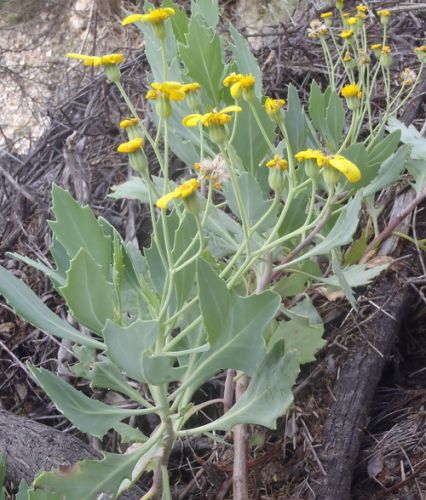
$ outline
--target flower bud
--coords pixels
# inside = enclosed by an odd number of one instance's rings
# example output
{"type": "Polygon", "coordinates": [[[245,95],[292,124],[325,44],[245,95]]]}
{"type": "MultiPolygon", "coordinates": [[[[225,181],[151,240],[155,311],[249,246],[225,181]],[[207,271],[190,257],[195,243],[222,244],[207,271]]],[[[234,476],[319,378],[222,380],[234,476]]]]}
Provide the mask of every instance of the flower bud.
{"type": "Polygon", "coordinates": [[[284,187],[285,182],[284,175],[283,171],[277,168],[271,168],[270,170],[269,168],[268,178],[268,182],[271,189],[275,192],[279,194],[281,193],[284,187]]]}
{"type": "Polygon", "coordinates": [[[156,111],[159,117],[163,119],[167,119],[171,116],[172,112],[172,107],[169,99],[161,97],[155,101],[155,103],[156,111]]]}
{"type": "Polygon", "coordinates": [[[304,161],[305,172],[307,176],[313,179],[317,178],[320,174],[320,169],[318,168],[317,163],[315,159],[308,159],[304,161]]]}
{"type": "Polygon", "coordinates": [[[219,145],[220,145],[226,142],[228,137],[227,131],[224,125],[215,124],[208,127],[209,135],[211,141],[219,145]]]}
{"type": "Polygon", "coordinates": [[[115,64],[105,64],[104,66],[104,70],[106,75],[109,80],[115,83],[118,83],[121,79],[121,73],[119,67],[115,64]]]}
{"type": "Polygon", "coordinates": [[[202,208],[200,203],[199,198],[196,192],[195,192],[188,196],[184,198],[183,199],[184,205],[186,210],[190,213],[194,215],[195,215],[199,214],[202,210],[202,208]]]}
{"type": "Polygon", "coordinates": [[[137,151],[129,154],[129,162],[133,169],[142,174],[143,174],[147,173],[148,169],[148,160],[144,151],[144,150],[141,149],[137,151]]]}
{"type": "Polygon", "coordinates": [[[323,178],[326,184],[330,187],[334,187],[337,183],[339,181],[340,173],[339,171],[334,168],[330,167],[323,167],[322,172],[323,178]]]}

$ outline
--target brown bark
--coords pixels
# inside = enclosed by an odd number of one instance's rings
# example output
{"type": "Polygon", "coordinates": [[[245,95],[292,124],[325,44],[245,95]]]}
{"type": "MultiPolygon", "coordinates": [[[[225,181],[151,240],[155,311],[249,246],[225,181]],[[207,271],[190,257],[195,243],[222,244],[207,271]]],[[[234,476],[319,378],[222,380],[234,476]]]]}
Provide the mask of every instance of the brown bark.
{"type": "MultiPolygon", "coordinates": [[[[0,410],[0,452],[5,452],[7,457],[6,468],[6,482],[15,489],[23,478],[30,484],[39,471],[57,469],[59,465],[70,465],[85,459],[100,459],[101,455],[87,444],[75,437],[24,417],[18,417],[8,411],[0,410]]],[[[135,499],[141,498],[142,490],[134,487],[131,491],[120,498],[135,499]]]]}
{"type": "Polygon", "coordinates": [[[331,407],[325,423],[322,447],[318,454],[326,474],[318,478],[319,485],[316,490],[316,500],[349,500],[353,471],[375,391],[380,379],[387,359],[395,343],[403,317],[408,309],[411,295],[409,289],[404,287],[397,275],[389,272],[383,277],[377,290],[377,296],[383,297],[380,311],[372,317],[371,321],[362,326],[362,332],[351,356],[341,368],[333,390],[335,401],[331,407]]]}

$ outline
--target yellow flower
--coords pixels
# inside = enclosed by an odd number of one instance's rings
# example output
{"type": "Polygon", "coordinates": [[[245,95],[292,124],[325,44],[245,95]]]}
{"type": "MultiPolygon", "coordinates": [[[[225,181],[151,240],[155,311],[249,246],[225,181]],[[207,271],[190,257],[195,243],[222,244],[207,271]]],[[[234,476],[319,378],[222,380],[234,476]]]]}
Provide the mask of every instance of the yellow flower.
{"type": "Polygon", "coordinates": [[[391,12],[389,11],[390,10],[385,9],[377,11],[377,14],[381,17],[389,17],[391,16],[391,12]]]}
{"type": "Polygon", "coordinates": [[[207,127],[218,125],[222,126],[228,123],[232,118],[228,113],[233,112],[239,112],[243,110],[240,106],[232,105],[227,107],[220,111],[214,111],[204,114],[193,114],[185,116],[182,121],[182,125],[189,127],[194,127],[200,123],[207,127]]]}
{"type": "Polygon", "coordinates": [[[82,60],[85,66],[91,66],[96,67],[102,65],[114,65],[123,62],[125,59],[124,55],[119,53],[107,54],[103,56],[90,56],[82,54],[74,53],[67,53],[66,58],[82,60]]]}
{"type": "Polygon", "coordinates": [[[352,37],[354,32],[353,31],[352,29],[347,29],[349,30],[343,30],[339,35],[340,37],[344,39],[348,39],[352,37]]]}
{"type": "Polygon", "coordinates": [[[175,14],[175,10],[172,8],[166,7],[168,8],[148,9],[148,13],[144,14],[135,14],[127,16],[121,23],[123,26],[140,21],[141,22],[148,22],[154,24],[162,23],[163,22],[175,14]]]}
{"type": "Polygon", "coordinates": [[[415,52],[420,62],[424,62],[424,61],[426,57],[426,45],[424,45],[414,48],[414,52],[415,52]]]}
{"type": "Polygon", "coordinates": [[[127,142],[120,144],[117,149],[117,152],[124,153],[133,153],[143,148],[144,142],[143,138],[137,137],[127,142]]]}
{"type": "Polygon", "coordinates": [[[320,18],[324,19],[329,18],[331,18],[333,16],[333,12],[329,11],[327,12],[325,12],[320,14],[320,18]]]}
{"type": "Polygon", "coordinates": [[[132,118],[128,119],[125,119],[120,122],[119,127],[123,129],[139,124],[140,120],[137,118],[132,118]]]}
{"type": "Polygon", "coordinates": [[[224,78],[223,82],[224,86],[228,87],[239,81],[240,79],[243,75],[234,73],[233,71],[233,73],[224,78]]]}
{"type": "Polygon", "coordinates": [[[367,13],[368,11],[368,7],[364,5],[361,4],[357,6],[356,5],[356,9],[358,13],[367,13]]]}
{"type": "Polygon", "coordinates": [[[349,182],[354,183],[359,181],[361,177],[361,173],[357,166],[349,160],[343,156],[338,154],[332,155],[325,155],[321,150],[317,150],[307,149],[309,150],[302,151],[296,154],[295,157],[298,161],[310,160],[315,159],[318,167],[323,168],[327,168],[332,167],[342,173],[347,178],[349,182]]]}
{"type": "Polygon", "coordinates": [[[366,19],[367,18],[367,14],[366,14],[362,12],[358,12],[356,15],[356,18],[361,21],[366,19]]]}
{"type": "Polygon", "coordinates": [[[195,82],[191,83],[182,85],[182,89],[184,92],[186,94],[197,91],[198,90],[202,87],[201,86],[199,83],[195,82]]]}
{"type": "Polygon", "coordinates": [[[351,61],[352,61],[352,57],[349,51],[346,51],[346,52],[343,58],[343,61],[347,63],[351,61]]]}
{"type": "Polygon", "coordinates": [[[266,97],[265,104],[264,103],[266,113],[269,115],[275,116],[279,111],[281,109],[285,106],[286,102],[284,99],[275,99],[268,97],[266,97]]]}
{"type": "Polygon", "coordinates": [[[375,51],[376,50],[380,50],[382,49],[382,45],[380,44],[373,44],[370,46],[371,50],[375,51]]]}
{"type": "Polygon", "coordinates": [[[308,149],[306,150],[301,151],[295,155],[296,160],[298,161],[302,161],[314,159],[316,160],[319,158],[326,158],[326,156],[319,150],[308,149]]]}
{"type": "Polygon", "coordinates": [[[341,95],[346,98],[350,97],[354,97],[361,98],[362,94],[362,92],[359,88],[357,84],[353,83],[354,84],[348,84],[343,87],[341,91],[341,95]]]}
{"type": "Polygon", "coordinates": [[[171,81],[167,81],[162,83],[156,82],[152,83],[151,86],[153,90],[148,91],[145,97],[150,100],[156,100],[162,98],[167,100],[178,101],[182,101],[185,97],[186,93],[184,88],[185,86],[178,82],[171,81]]]}
{"type": "Polygon", "coordinates": [[[358,18],[356,17],[351,17],[347,19],[346,22],[349,26],[353,26],[357,24],[358,22],[358,18]]]}
{"type": "Polygon", "coordinates": [[[256,82],[255,77],[251,74],[247,74],[245,75],[232,73],[226,77],[223,81],[224,86],[230,86],[230,91],[232,98],[237,99],[243,92],[243,96],[249,101],[253,96],[251,91],[252,91],[256,82]]]}
{"type": "Polygon", "coordinates": [[[391,47],[386,45],[381,48],[381,53],[384,54],[390,54],[391,52],[391,47]]]}
{"type": "Polygon", "coordinates": [[[194,178],[185,182],[179,186],[173,191],[163,196],[156,201],[156,206],[161,209],[167,209],[169,202],[175,199],[182,199],[186,198],[190,196],[199,188],[200,184],[198,180],[194,178]]]}
{"type": "Polygon", "coordinates": [[[269,160],[265,165],[269,168],[277,168],[282,171],[285,171],[288,167],[288,162],[277,154],[275,154],[273,159],[269,160]]]}

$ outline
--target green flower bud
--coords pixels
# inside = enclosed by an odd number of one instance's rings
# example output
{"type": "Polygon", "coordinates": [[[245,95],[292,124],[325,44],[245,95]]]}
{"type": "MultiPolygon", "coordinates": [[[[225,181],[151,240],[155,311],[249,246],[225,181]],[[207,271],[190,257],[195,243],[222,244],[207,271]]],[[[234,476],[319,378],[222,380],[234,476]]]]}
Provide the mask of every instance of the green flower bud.
{"type": "Polygon", "coordinates": [[[143,149],[139,149],[139,150],[129,154],[129,162],[133,169],[142,174],[147,173],[148,169],[148,160],[145,153],[143,149]]]}
{"type": "Polygon", "coordinates": [[[170,101],[166,98],[160,97],[160,98],[156,100],[155,104],[157,113],[160,117],[164,119],[168,119],[171,116],[172,112],[172,107],[170,101]]]}
{"type": "Polygon", "coordinates": [[[121,73],[119,67],[115,64],[105,64],[104,66],[104,70],[106,75],[109,80],[115,83],[118,83],[121,79],[121,73]]]}
{"type": "Polygon", "coordinates": [[[335,186],[339,180],[340,174],[340,172],[334,168],[330,167],[323,167],[322,170],[323,179],[328,186],[331,187],[335,186]]]}
{"type": "Polygon", "coordinates": [[[278,194],[281,193],[284,187],[285,181],[284,176],[284,172],[277,168],[271,168],[269,169],[268,178],[268,182],[271,189],[278,194]]]}
{"type": "Polygon", "coordinates": [[[224,125],[216,124],[212,125],[211,124],[208,128],[210,139],[215,143],[220,145],[226,142],[228,137],[227,131],[224,125]]]}
{"type": "Polygon", "coordinates": [[[195,215],[199,214],[202,210],[202,208],[196,191],[189,196],[183,198],[184,205],[186,210],[190,213],[194,215],[195,215]]]}
{"type": "Polygon", "coordinates": [[[304,161],[305,171],[307,176],[313,179],[317,178],[320,174],[320,170],[318,167],[315,159],[309,159],[304,161]]]}

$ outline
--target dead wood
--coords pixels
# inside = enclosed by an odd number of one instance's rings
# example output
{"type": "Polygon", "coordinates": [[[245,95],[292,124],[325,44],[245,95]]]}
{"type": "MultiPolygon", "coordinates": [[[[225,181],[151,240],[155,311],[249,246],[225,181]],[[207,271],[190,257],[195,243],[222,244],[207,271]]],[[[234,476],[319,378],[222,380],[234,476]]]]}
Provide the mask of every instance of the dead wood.
{"type": "Polygon", "coordinates": [[[411,300],[411,293],[409,287],[404,287],[400,278],[395,273],[387,273],[380,281],[376,295],[385,298],[380,306],[380,312],[372,316],[371,321],[364,323],[362,334],[358,338],[352,354],[341,368],[333,390],[335,401],[331,407],[325,423],[322,446],[318,454],[326,475],[319,478],[316,493],[316,500],[344,500],[349,499],[353,471],[376,388],[380,380],[386,361],[394,346],[402,322],[411,300]]]}
{"type": "MultiPolygon", "coordinates": [[[[5,410],[0,410],[0,452],[6,453],[7,458],[6,483],[15,489],[23,478],[30,484],[39,471],[56,469],[60,465],[71,465],[85,459],[99,459],[103,456],[81,440],[71,435],[23,417],[19,417],[5,410]]],[[[143,493],[139,487],[135,487],[120,498],[133,499],[140,498],[143,493]]]]}

